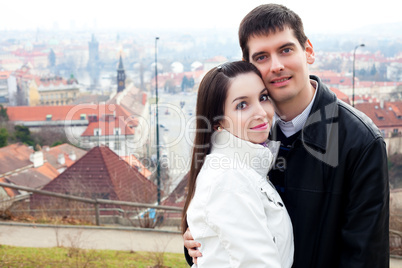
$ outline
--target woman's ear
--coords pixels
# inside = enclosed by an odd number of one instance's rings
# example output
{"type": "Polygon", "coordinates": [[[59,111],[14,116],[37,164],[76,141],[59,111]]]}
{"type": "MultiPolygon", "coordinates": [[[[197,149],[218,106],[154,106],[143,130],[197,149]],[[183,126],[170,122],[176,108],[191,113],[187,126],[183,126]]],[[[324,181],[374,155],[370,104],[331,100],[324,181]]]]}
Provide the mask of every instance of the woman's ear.
{"type": "Polygon", "coordinates": [[[219,132],[223,130],[221,129],[223,129],[221,125],[217,124],[218,125],[214,125],[213,129],[216,131],[220,131],[219,132]]]}
{"type": "Polygon", "coordinates": [[[315,61],[315,54],[312,43],[311,44],[310,40],[307,40],[305,44],[305,48],[307,63],[309,64],[313,64],[315,61]]]}

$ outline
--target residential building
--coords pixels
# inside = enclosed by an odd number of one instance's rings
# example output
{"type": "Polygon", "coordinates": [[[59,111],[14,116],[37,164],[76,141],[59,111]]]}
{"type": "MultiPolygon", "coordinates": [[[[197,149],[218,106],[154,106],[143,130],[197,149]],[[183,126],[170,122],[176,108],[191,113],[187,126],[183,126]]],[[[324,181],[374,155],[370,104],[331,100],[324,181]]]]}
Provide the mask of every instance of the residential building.
{"type": "MultiPolygon", "coordinates": [[[[173,191],[169,195],[166,199],[162,201],[161,205],[168,206],[183,208],[184,206],[187,194],[188,174],[186,174],[179,183],[173,191]]],[[[165,212],[164,217],[164,223],[179,226],[181,221],[182,213],[178,212],[165,212]]]]}
{"type": "Polygon", "coordinates": [[[9,87],[9,97],[10,105],[16,105],[23,106],[30,105],[31,100],[30,99],[31,94],[35,100],[37,93],[37,86],[35,82],[34,77],[35,77],[32,72],[32,65],[29,63],[25,64],[19,69],[13,72],[12,75],[15,79],[16,83],[9,87]]]}
{"type": "Polygon", "coordinates": [[[81,105],[47,106],[26,107],[28,106],[8,107],[7,110],[9,120],[19,125],[27,126],[32,131],[36,131],[44,127],[51,127],[60,131],[64,131],[70,143],[74,144],[81,148],[89,149],[99,145],[105,145],[109,147],[120,155],[129,155],[135,151],[136,143],[134,139],[135,128],[137,127],[138,123],[137,119],[127,110],[120,105],[114,104],[79,104],[81,105]]]}
{"type": "Polygon", "coordinates": [[[30,106],[44,105],[49,106],[56,106],[69,105],[73,103],[75,99],[79,98],[80,92],[80,88],[77,79],[76,80],[73,75],[67,80],[59,76],[45,77],[35,77],[35,81],[37,85],[37,91],[36,96],[30,96],[30,106]]]}
{"type": "Polygon", "coordinates": [[[204,71],[207,72],[213,68],[224,63],[228,61],[228,59],[226,57],[222,56],[215,56],[215,57],[205,60],[203,64],[204,64],[204,71]]]}
{"type": "Polygon", "coordinates": [[[0,53],[0,70],[13,71],[19,68],[23,65],[24,62],[15,56],[11,53],[0,53]]]}
{"type": "Polygon", "coordinates": [[[89,123],[88,127],[81,135],[81,140],[80,144],[82,147],[89,148],[102,145],[107,146],[120,156],[125,156],[134,153],[135,143],[134,145],[135,133],[135,128],[138,124],[138,121],[134,118],[130,119],[130,117],[117,117],[113,114],[106,114],[97,120],[89,123]]]}
{"type": "Polygon", "coordinates": [[[382,102],[362,103],[356,103],[355,108],[361,111],[367,115],[381,131],[385,138],[401,136],[402,134],[402,101],[392,102],[380,101],[382,102]]]}
{"type": "Polygon", "coordinates": [[[48,65],[48,53],[44,52],[40,49],[34,49],[32,45],[28,44],[24,49],[18,49],[12,53],[17,57],[15,58],[17,58],[21,60],[24,64],[29,63],[36,69],[43,69],[47,67],[48,65]]]}
{"type": "MultiPolygon", "coordinates": [[[[134,168],[107,147],[102,146],[98,146],[93,148],[85,155],[56,178],[44,187],[43,190],[64,194],[82,197],[134,202],[142,203],[155,204],[157,195],[157,190],[156,185],[142,175],[134,168]]],[[[66,202],[56,198],[37,194],[33,194],[31,198],[31,208],[51,207],[52,204],[56,204],[61,202],[65,204],[66,202]]],[[[123,207],[118,205],[100,205],[101,215],[110,214],[110,209],[118,209],[123,207]],[[109,211],[104,210],[108,207],[109,211]]]]}
{"type": "MultiPolygon", "coordinates": [[[[9,145],[0,149],[0,182],[37,189],[41,189],[60,174],[68,167],[72,165],[82,157],[87,152],[68,144],[62,144],[58,146],[50,148],[47,146],[40,151],[35,151],[30,147],[24,144],[19,143],[9,145]]],[[[28,193],[24,191],[0,187],[0,201],[8,200],[8,207],[12,202],[29,197],[28,193]]]]}
{"type": "Polygon", "coordinates": [[[8,104],[9,102],[9,84],[11,72],[9,71],[0,71],[0,104],[8,104]]]}
{"type": "MultiPolygon", "coordinates": [[[[0,182],[7,183],[31,188],[40,189],[60,174],[50,163],[45,161],[42,152],[36,152],[26,145],[19,143],[0,148],[0,182]]],[[[0,198],[6,203],[0,202],[4,206],[8,207],[14,202],[29,197],[29,193],[19,190],[12,190],[8,188],[0,187],[0,198]]]]}
{"type": "Polygon", "coordinates": [[[56,168],[59,173],[61,173],[73,164],[79,159],[87,153],[87,151],[81,149],[70,144],[64,143],[66,144],[61,144],[53,147],[45,146],[41,149],[44,155],[45,160],[49,163],[55,168],[56,168]]]}

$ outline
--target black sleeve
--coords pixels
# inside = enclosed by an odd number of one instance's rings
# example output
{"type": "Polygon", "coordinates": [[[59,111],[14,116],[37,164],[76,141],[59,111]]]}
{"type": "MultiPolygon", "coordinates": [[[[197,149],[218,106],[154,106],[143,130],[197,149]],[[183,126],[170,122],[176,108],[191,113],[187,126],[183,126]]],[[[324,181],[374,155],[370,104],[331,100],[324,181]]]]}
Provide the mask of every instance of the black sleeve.
{"type": "Polygon", "coordinates": [[[189,256],[187,248],[184,247],[184,253],[186,260],[190,267],[193,265],[192,259],[193,258],[189,256]]]}

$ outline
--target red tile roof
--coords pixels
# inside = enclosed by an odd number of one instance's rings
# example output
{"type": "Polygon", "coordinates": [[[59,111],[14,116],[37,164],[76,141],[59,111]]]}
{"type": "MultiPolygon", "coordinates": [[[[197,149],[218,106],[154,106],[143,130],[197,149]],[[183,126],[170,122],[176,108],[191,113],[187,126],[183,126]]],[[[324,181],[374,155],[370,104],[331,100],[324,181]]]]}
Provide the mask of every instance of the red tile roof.
{"type": "Polygon", "coordinates": [[[401,113],[402,107],[402,101],[396,102],[385,102],[381,108],[381,103],[377,102],[369,103],[356,103],[355,106],[356,108],[364,113],[373,120],[373,121],[379,128],[396,127],[402,127],[402,117],[401,113]]]}
{"type": "Polygon", "coordinates": [[[149,178],[152,174],[152,172],[147,169],[134,155],[129,155],[131,156],[120,156],[120,157],[133,167],[135,167],[144,177],[149,178]]]}
{"type": "Polygon", "coordinates": [[[227,58],[223,56],[215,56],[215,57],[207,59],[207,60],[204,61],[206,62],[226,62],[227,60],[227,58]]]}
{"type": "MultiPolygon", "coordinates": [[[[95,147],[79,160],[43,188],[45,190],[59,193],[70,194],[90,198],[98,198],[145,203],[155,203],[157,191],[156,185],[140,174],[136,169],[132,167],[125,161],[121,159],[111,150],[107,147],[101,147],[95,147]]],[[[31,201],[33,206],[40,206],[40,203],[48,201],[49,198],[39,195],[33,194],[31,201]]]]}
{"type": "Polygon", "coordinates": [[[14,173],[6,178],[16,185],[18,185],[33,188],[41,188],[49,183],[53,179],[59,175],[59,172],[52,166],[48,163],[45,162],[42,166],[33,169],[33,167],[14,173]]]}
{"type": "Polygon", "coordinates": [[[18,144],[13,144],[0,148],[0,174],[2,174],[32,165],[32,163],[30,160],[30,156],[34,151],[26,145],[20,143],[16,143],[18,144]]]}
{"type": "Polygon", "coordinates": [[[349,104],[350,104],[350,101],[348,95],[347,95],[341,91],[335,88],[330,88],[331,92],[332,91],[336,94],[337,98],[349,104]]]}
{"type": "Polygon", "coordinates": [[[42,87],[57,86],[55,87],[62,85],[67,85],[67,80],[60,77],[56,77],[48,78],[40,77],[36,76],[35,79],[36,84],[38,87],[42,86],[42,87]]]}
{"type": "MultiPolygon", "coordinates": [[[[179,207],[183,208],[187,194],[188,175],[187,173],[173,191],[162,203],[162,205],[169,206],[179,207]]],[[[171,213],[165,213],[165,217],[168,218],[180,218],[182,214],[180,213],[175,213],[169,212],[171,213]]]]}
{"type": "Polygon", "coordinates": [[[46,121],[46,115],[52,115],[52,121],[76,120],[80,120],[81,115],[86,115],[86,118],[91,115],[96,115],[98,119],[107,114],[111,114],[115,113],[116,117],[121,117],[125,119],[130,116],[130,113],[120,105],[112,104],[108,105],[102,104],[81,104],[77,105],[55,106],[38,106],[34,107],[28,106],[22,106],[8,107],[7,111],[10,121],[46,121]]]}
{"type": "Polygon", "coordinates": [[[11,73],[11,71],[0,71],[0,80],[4,79],[8,79],[11,73]]]}
{"type": "Polygon", "coordinates": [[[121,117],[115,117],[117,118],[107,119],[101,120],[97,122],[91,122],[88,126],[87,128],[81,136],[95,136],[94,131],[96,129],[100,129],[101,131],[99,136],[103,136],[116,135],[114,132],[115,128],[119,128],[120,130],[120,134],[118,135],[134,135],[135,131],[134,127],[138,125],[138,121],[133,118],[134,119],[128,118],[128,120],[121,117]]]}
{"type": "Polygon", "coordinates": [[[64,167],[69,167],[84,155],[88,152],[69,144],[62,144],[54,147],[49,147],[47,146],[43,148],[42,147],[42,151],[47,162],[57,169],[64,167]],[[58,159],[59,155],[63,155],[65,160],[65,164],[59,164],[58,159]],[[75,156],[75,159],[71,159],[70,156],[73,157],[75,156]]]}
{"type": "MultiPolygon", "coordinates": [[[[10,188],[5,187],[1,188],[4,189],[7,195],[12,198],[13,197],[14,197],[19,194],[18,190],[10,188]]],[[[0,178],[0,182],[4,183],[13,184],[10,181],[3,177],[4,178],[0,178]]]]}

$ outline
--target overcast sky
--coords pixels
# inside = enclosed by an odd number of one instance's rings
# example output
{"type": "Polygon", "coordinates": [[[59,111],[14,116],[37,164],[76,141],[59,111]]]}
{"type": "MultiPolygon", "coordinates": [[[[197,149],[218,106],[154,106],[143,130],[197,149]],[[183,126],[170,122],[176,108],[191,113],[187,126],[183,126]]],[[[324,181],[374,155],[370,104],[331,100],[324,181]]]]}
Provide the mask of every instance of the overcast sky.
{"type": "MultiPolygon", "coordinates": [[[[258,5],[270,1],[248,0],[200,0],[196,1],[190,0],[138,0],[124,1],[120,0],[106,1],[80,0],[54,1],[46,0],[7,0],[7,3],[3,3],[0,19],[0,30],[51,29],[56,28],[70,30],[74,28],[95,28],[99,29],[120,28],[167,28],[171,29],[190,28],[237,28],[242,18],[252,9],[258,5]]],[[[327,33],[342,32],[372,24],[398,22],[402,21],[401,11],[402,3],[396,0],[383,0],[379,1],[365,0],[335,0],[330,1],[316,0],[277,0],[272,2],[284,4],[298,13],[303,20],[306,32],[311,33],[327,33]]]]}

